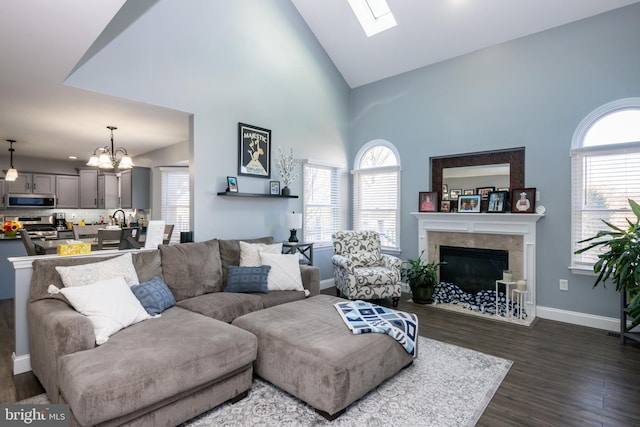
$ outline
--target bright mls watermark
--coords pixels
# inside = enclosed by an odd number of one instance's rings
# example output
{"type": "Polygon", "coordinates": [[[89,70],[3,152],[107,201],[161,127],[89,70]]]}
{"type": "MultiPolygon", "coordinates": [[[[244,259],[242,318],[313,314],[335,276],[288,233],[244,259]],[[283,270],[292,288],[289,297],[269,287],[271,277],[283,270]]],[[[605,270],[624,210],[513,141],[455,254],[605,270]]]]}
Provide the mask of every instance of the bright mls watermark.
{"type": "Polygon", "coordinates": [[[0,406],[0,425],[5,426],[44,426],[51,427],[62,426],[69,427],[69,405],[37,404],[27,404],[23,405],[17,404],[12,404],[8,405],[4,404],[0,406]]]}

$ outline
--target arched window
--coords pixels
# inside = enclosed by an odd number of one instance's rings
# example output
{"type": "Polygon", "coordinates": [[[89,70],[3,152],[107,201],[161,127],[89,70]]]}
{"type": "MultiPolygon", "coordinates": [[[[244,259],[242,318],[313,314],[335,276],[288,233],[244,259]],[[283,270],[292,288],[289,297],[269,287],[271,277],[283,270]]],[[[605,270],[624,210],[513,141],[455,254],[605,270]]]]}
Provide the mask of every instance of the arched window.
{"type": "Polygon", "coordinates": [[[627,98],[608,103],[595,110],[582,121],[575,132],[572,142],[572,268],[590,270],[597,259],[597,250],[578,255],[573,254],[578,249],[585,245],[578,242],[608,228],[603,220],[623,228],[627,227],[626,218],[635,220],[628,203],[628,198],[640,202],[640,98],[627,98]]]}
{"type": "Polygon", "coordinates": [[[374,140],[364,145],[356,156],[352,173],[354,177],[353,202],[353,229],[358,231],[365,230],[373,230],[379,232],[383,249],[400,250],[399,229],[400,160],[397,150],[390,142],[383,140],[374,140]]]}

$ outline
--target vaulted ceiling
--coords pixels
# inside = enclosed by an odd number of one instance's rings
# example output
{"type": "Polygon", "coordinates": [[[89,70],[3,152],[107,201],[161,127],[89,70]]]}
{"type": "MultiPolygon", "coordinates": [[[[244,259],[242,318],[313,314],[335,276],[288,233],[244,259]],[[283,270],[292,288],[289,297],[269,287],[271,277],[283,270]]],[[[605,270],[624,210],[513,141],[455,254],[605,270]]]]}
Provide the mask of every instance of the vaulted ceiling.
{"type": "MultiPolygon", "coordinates": [[[[125,0],[96,1],[76,0],[1,0],[0,13],[0,154],[5,152],[2,145],[6,139],[16,139],[16,155],[62,159],[74,154],[84,161],[95,147],[106,145],[108,138],[107,124],[119,127],[115,134],[116,145],[123,145],[135,156],[188,139],[187,113],[85,91],[64,85],[65,79],[91,47],[124,4],[125,0]]],[[[291,0],[294,5],[349,85],[353,88],[467,53],[634,3],[640,0],[447,0],[430,1],[410,0],[387,0],[398,24],[392,29],[369,38],[365,36],[346,0],[291,0]]],[[[151,7],[155,0],[146,0],[151,7]]]]}

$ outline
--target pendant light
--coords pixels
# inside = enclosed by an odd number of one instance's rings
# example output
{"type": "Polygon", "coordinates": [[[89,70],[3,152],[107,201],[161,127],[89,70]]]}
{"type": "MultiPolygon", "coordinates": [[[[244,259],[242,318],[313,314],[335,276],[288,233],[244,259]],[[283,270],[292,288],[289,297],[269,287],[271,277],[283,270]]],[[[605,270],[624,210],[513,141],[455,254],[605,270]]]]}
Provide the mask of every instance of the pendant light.
{"type": "Polygon", "coordinates": [[[112,169],[116,167],[119,169],[129,169],[134,166],[131,158],[128,154],[126,149],[122,147],[116,149],[114,146],[114,142],[113,131],[118,128],[114,126],[106,126],[110,131],[110,146],[100,147],[96,148],[93,154],[86,165],[106,169],[112,169]],[[118,160],[118,153],[122,156],[118,160]]]}
{"type": "Polygon", "coordinates": [[[16,142],[17,141],[13,140],[5,140],[10,143],[10,149],[9,147],[10,157],[10,169],[6,171],[5,177],[5,181],[15,181],[18,177],[18,171],[14,168],[13,163],[13,152],[15,151],[12,144],[16,142]]]}

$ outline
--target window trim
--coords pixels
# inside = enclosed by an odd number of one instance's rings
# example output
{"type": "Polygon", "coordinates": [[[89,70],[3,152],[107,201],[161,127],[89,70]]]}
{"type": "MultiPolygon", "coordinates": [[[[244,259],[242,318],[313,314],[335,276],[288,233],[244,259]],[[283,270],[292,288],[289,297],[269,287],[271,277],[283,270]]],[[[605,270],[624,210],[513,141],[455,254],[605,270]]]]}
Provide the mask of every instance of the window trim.
{"type": "Polygon", "coordinates": [[[401,252],[401,181],[401,160],[399,152],[395,146],[389,141],[382,139],[374,139],[364,144],[357,153],[354,159],[353,168],[350,172],[353,177],[352,200],[352,224],[354,229],[357,229],[356,224],[356,212],[355,199],[357,192],[355,187],[356,183],[355,176],[359,174],[371,174],[393,172],[397,173],[397,186],[396,203],[397,201],[395,231],[396,233],[395,246],[382,246],[383,252],[401,252]],[[361,165],[363,158],[370,149],[381,146],[387,148],[393,153],[396,161],[396,165],[368,168],[362,168],[361,165]]]}
{"type": "Polygon", "coordinates": [[[596,108],[580,121],[573,134],[570,153],[571,159],[571,195],[570,232],[571,240],[570,245],[571,251],[569,268],[573,273],[587,275],[596,275],[593,271],[593,263],[578,261],[574,253],[576,241],[574,218],[578,212],[576,208],[576,195],[583,190],[578,178],[583,176],[583,171],[577,169],[581,167],[579,160],[592,153],[619,152],[629,150],[640,153],[640,141],[598,145],[586,147],[583,146],[584,140],[588,132],[595,123],[607,116],[618,111],[630,109],[640,109],[640,97],[630,97],[612,101],[596,108]]]}

